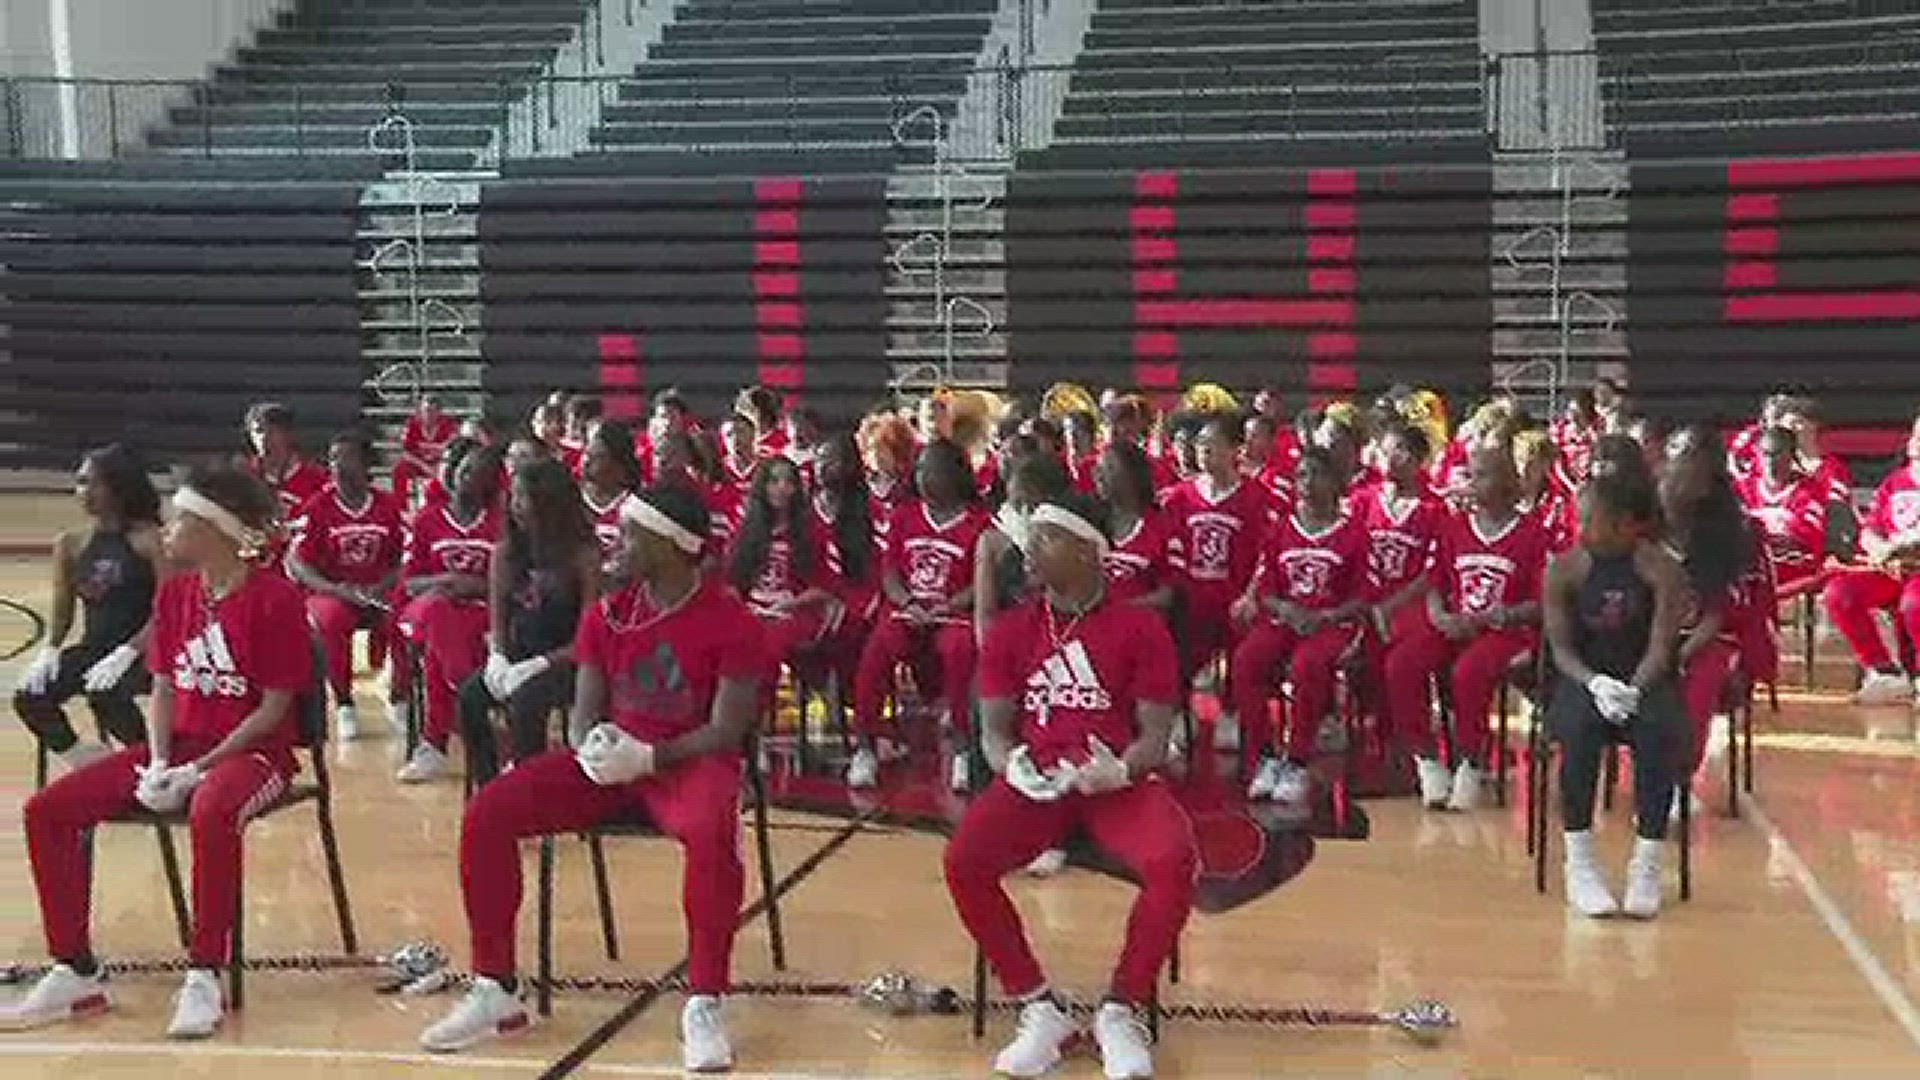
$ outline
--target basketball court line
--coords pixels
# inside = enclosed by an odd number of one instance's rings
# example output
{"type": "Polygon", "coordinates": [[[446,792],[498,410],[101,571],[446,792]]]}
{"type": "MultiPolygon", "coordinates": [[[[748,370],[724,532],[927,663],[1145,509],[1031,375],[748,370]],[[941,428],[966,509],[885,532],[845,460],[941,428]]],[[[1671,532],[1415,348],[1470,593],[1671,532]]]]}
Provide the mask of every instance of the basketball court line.
{"type": "Polygon", "coordinates": [[[1743,794],[1741,800],[1752,820],[1765,835],[1768,843],[1830,933],[1839,943],[1863,978],[1915,1045],[1920,1048],[1920,1010],[1880,960],[1875,952],[1780,829],[1773,823],[1754,796],[1743,794]]]}

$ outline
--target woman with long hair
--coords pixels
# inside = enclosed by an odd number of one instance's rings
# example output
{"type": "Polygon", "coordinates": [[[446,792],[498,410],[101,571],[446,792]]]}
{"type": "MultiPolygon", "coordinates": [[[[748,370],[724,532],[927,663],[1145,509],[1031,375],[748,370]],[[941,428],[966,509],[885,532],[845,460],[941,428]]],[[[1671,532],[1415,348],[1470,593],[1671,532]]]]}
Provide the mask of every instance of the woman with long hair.
{"type": "Polygon", "coordinates": [[[1582,491],[1582,544],[1552,560],[1544,588],[1544,622],[1556,675],[1551,685],[1546,720],[1562,747],[1559,776],[1565,845],[1565,879],[1568,904],[1582,915],[1652,918],[1660,908],[1662,852],[1675,783],[1684,768],[1687,721],[1675,666],[1688,589],[1685,571],[1663,545],[1649,538],[1660,515],[1657,493],[1646,477],[1625,470],[1596,477],[1582,491]],[[1596,863],[1591,824],[1603,753],[1619,742],[1632,747],[1636,831],[1623,903],[1616,901],[1596,863]]]}
{"type": "Polygon", "coordinates": [[[594,428],[583,449],[580,490],[599,545],[603,577],[610,580],[617,575],[621,516],[627,504],[642,487],[641,468],[636,452],[632,429],[617,421],[603,421],[594,428]]]}
{"type": "Polygon", "coordinates": [[[141,461],[125,447],[115,444],[86,454],[76,475],[76,495],[91,523],[85,528],[60,533],[53,545],[52,613],[46,643],[22,675],[13,699],[14,710],[47,751],[74,769],[104,754],[108,740],[125,745],[145,741],[145,720],[134,697],[147,683],[147,670],[140,660],[148,642],[151,605],[162,560],[158,497],[141,461]],[[94,714],[100,742],[83,742],[67,719],[64,704],[83,693],[94,714]],[[78,641],[66,646],[78,601],[83,623],[78,641]]]}
{"type": "Polygon", "coordinates": [[[837,592],[839,624],[828,629],[828,644],[821,652],[831,671],[851,682],[860,650],[877,611],[879,596],[880,528],[872,516],[874,503],[866,482],[866,471],[853,436],[839,433],[823,442],[819,456],[815,487],[809,499],[824,564],[837,592]]]}
{"type": "Polygon", "coordinates": [[[480,790],[468,806],[460,832],[460,879],[471,941],[474,981],[465,997],[420,1036],[423,1047],[436,1052],[458,1051],[529,1028],[535,1019],[521,999],[516,971],[516,920],[522,894],[521,839],[584,830],[638,808],[684,849],[682,905],[688,930],[688,994],[680,1024],[684,1068],[694,1072],[725,1071],[734,1062],[720,1001],[729,988],[731,955],[745,885],[738,833],[743,746],[755,723],[757,687],[764,656],[758,623],[726,586],[702,572],[710,522],[698,496],[682,487],[650,489],[629,506],[624,543],[635,584],[591,604],[582,618],[573,656],[578,669],[569,723],[570,748],[559,748],[524,761],[480,790]]]}
{"type": "Polygon", "coordinates": [[[352,685],[352,638],[358,628],[370,629],[369,651],[379,655],[384,644],[390,592],[397,581],[405,546],[405,526],[399,497],[372,487],[373,444],[364,432],[353,430],[339,432],[330,443],[329,464],[332,482],[299,510],[293,525],[295,540],[285,562],[289,576],[306,591],[308,615],[321,641],[327,664],[328,683],[336,706],[337,732],[343,741],[359,737],[359,726],[352,685]]]}
{"type": "Polygon", "coordinates": [[[1107,508],[1113,535],[1111,547],[1104,560],[1109,594],[1116,602],[1135,603],[1152,608],[1166,618],[1172,616],[1177,581],[1185,561],[1166,516],[1158,509],[1151,459],[1137,446],[1130,443],[1113,443],[1101,454],[1095,476],[1096,492],[1107,508]]]}
{"type": "Polygon", "coordinates": [[[515,474],[511,483],[505,534],[489,566],[488,584],[489,648],[485,667],[463,680],[458,702],[461,731],[468,750],[470,771],[476,784],[491,780],[500,770],[498,738],[491,714],[496,703],[504,708],[513,761],[523,761],[546,749],[548,716],[567,701],[572,687],[573,638],[583,606],[599,595],[601,556],[587,508],[566,467],[558,461],[540,461],[515,474]]]}
{"type": "Polygon", "coordinates": [[[450,767],[446,752],[454,730],[459,686],[485,663],[489,616],[486,603],[493,559],[504,525],[498,501],[503,456],[496,447],[481,447],[462,454],[454,468],[450,500],[443,506],[427,509],[415,518],[399,590],[406,600],[395,621],[400,633],[420,654],[425,695],[424,737],[398,775],[400,782],[417,783],[444,777],[450,767]]]}
{"type": "Polygon", "coordinates": [[[755,470],[741,526],[728,559],[727,579],[761,623],[767,654],[766,693],[772,694],[782,663],[800,647],[817,641],[833,622],[833,608],[838,602],[797,464],[785,456],[764,458],[755,470]]]}
{"type": "Polygon", "coordinates": [[[156,675],[145,741],[97,759],[50,784],[24,804],[25,831],[52,967],[24,998],[0,1008],[0,1028],[20,1030],[95,1015],[111,1007],[106,976],[93,952],[89,929],[90,829],[138,806],[160,813],[187,811],[192,851],[193,926],[188,971],[166,1034],[173,1038],[203,1038],[215,1033],[225,1014],[218,971],[226,965],[239,902],[242,830],[248,817],[284,791],[296,771],[294,701],[312,688],[312,656],[301,595],[287,579],[256,565],[278,512],[273,492],[243,470],[193,470],[172,500],[176,514],[164,532],[167,557],[186,570],[158,586],[146,661],[156,675]]]}

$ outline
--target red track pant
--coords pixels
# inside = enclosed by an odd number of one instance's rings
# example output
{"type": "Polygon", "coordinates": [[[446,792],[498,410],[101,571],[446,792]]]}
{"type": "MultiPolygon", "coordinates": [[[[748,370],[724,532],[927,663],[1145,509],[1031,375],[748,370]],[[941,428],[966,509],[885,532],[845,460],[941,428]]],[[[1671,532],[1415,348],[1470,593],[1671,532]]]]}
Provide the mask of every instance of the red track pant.
{"type": "Polygon", "coordinates": [[[1742,659],[1737,645],[1723,640],[1714,640],[1690,657],[1681,673],[1680,691],[1691,726],[1691,756],[1688,769],[1697,770],[1703,761],[1712,719],[1723,701],[1728,682],[1742,659]]]}
{"type": "Polygon", "coordinates": [[[1128,920],[1123,948],[1110,985],[1114,999],[1140,1005],[1154,1000],[1159,972],[1175,945],[1192,906],[1198,875],[1198,853],[1191,822],[1164,782],[1155,777],[1110,794],[1089,797],[1070,795],[1052,803],[1033,802],[997,778],[968,808],[945,852],[945,875],[958,914],[1011,996],[1026,997],[1047,984],[1001,879],[1082,828],[1094,842],[1126,865],[1139,880],[1141,886],[1128,920]]]}
{"type": "Polygon", "coordinates": [[[425,689],[424,741],[442,751],[446,750],[456,723],[458,687],[485,663],[488,614],[485,602],[456,599],[434,593],[415,597],[400,613],[397,620],[421,654],[425,689]]]}
{"type": "Polygon", "coordinates": [[[1457,758],[1485,764],[1490,746],[1490,719],[1495,694],[1512,661],[1535,647],[1538,635],[1531,629],[1490,629],[1461,642],[1448,641],[1424,616],[1403,631],[1401,619],[1395,621],[1395,639],[1390,645],[1384,662],[1389,726],[1396,741],[1419,756],[1430,757],[1435,753],[1430,688],[1433,677],[1448,670],[1457,758]]]}
{"type": "MultiPolygon", "coordinates": [[[[104,757],[52,782],[24,803],[24,828],[50,956],[65,962],[90,955],[90,873],[87,830],[115,815],[136,808],[137,768],[148,761],[146,746],[133,746],[104,757]]],[[[220,967],[228,961],[230,937],[237,915],[245,822],[283,793],[296,768],[291,755],[275,752],[234,756],[213,767],[193,793],[189,805],[193,926],[190,960],[195,967],[220,967]]],[[[213,741],[179,737],[170,751],[175,764],[195,760],[213,747],[213,741]]]]}
{"type": "Polygon", "coordinates": [[[364,625],[371,629],[368,645],[370,665],[378,667],[385,619],[377,613],[329,595],[308,594],[306,603],[309,619],[321,641],[327,664],[327,680],[337,705],[352,702],[352,642],[355,631],[364,625]]]}
{"type": "Polygon", "coordinates": [[[1875,619],[1875,612],[1897,610],[1899,624],[1910,640],[1920,641],[1920,574],[1903,579],[1881,571],[1855,571],[1839,572],[1827,584],[1823,597],[1830,619],[1849,644],[1861,666],[1871,671],[1900,668],[1901,664],[1889,650],[1875,619]]]}
{"type": "Polygon", "coordinates": [[[1183,594],[1183,609],[1174,621],[1176,635],[1180,648],[1182,690],[1190,686],[1195,675],[1218,656],[1231,656],[1241,631],[1228,613],[1236,596],[1221,590],[1204,590],[1194,587],[1183,594]]]}
{"type": "Polygon", "coordinates": [[[683,846],[684,858],[682,901],[688,939],[689,987],[694,994],[718,995],[729,989],[732,946],[744,890],[739,821],[740,758],[733,755],[711,755],[687,761],[665,772],[623,786],[599,787],[582,772],[571,750],[560,749],[530,758],[481,788],[466,809],[461,838],[461,876],[475,972],[499,979],[515,973],[516,921],[523,891],[520,839],[580,831],[640,807],[652,823],[683,846]]]}
{"type": "Polygon", "coordinates": [[[974,668],[976,659],[974,630],[970,624],[942,624],[918,627],[883,613],[863,648],[855,675],[855,730],[865,739],[882,733],[881,717],[885,700],[894,689],[894,675],[898,664],[930,651],[937,657],[942,692],[953,726],[962,734],[970,730],[974,668]]]}
{"type": "Polygon", "coordinates": [[[1304,637],[1289,627],[1263,623],[1249,631],[1234,650],[1230,665],[1230,698],[1243,734],[1243,751],[1251,761],[1276,741],[1276,732],[1265,722],[1269,715],[1267,704],[1276,671],[1283,665],[1292,690],[1285,743],[1287,756],[1304,763],[1314,754],[1320,723],[1333,704],[1338,665],[1355,638],[1356,628],[1350,624],[1326,627],[1304,637]]]}

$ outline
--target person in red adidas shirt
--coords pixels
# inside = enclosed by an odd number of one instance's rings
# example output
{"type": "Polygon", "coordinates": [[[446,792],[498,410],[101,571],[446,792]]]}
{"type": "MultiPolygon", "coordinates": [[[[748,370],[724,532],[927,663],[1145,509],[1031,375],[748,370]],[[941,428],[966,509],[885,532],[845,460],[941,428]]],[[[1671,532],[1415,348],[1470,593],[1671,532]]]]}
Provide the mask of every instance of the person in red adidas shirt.
{"type": "Polygon", "coordinates": [[[1824,580],[1828,542],[1828,489],[1800,471],[1795,436],[1784,427],[1767,428],[1755,441],[1758,465],[1736,482],[1735,489],[1749,516],[1757,523],[1775,567],[1779,595],[1789,598],[1819,587],[1824,580]]]}
{"type": "Polygon", "coordinates": [[[1518,509],[1518,479],[1508,451],[1484,444],[1469,456],[1469,485],[1474,505],[1451,515],[1439,537],[1433,570],[1434,586],[1427,596],[1427,625],[1391,643],[1384,664],[1390,731],[1414,753],[1424,803],[1431,808],[1473,809],[1478,803],[1483,764],[1489,752],[1490,715],[1496,690],[1512,660],[1537,647],[1541,589],[1551,541],[1538,519],[1518,509]],[[1451,772],[1435,758],[1430,705],[1430,681],[1447,670],[1455,729],[1456,760],[1451,772]]]}
{"type": "Polygon", "coordinates": [[[392,491],[404,507],[412,505],[416,483],[437,477],[445,447],[458,435],[460,424],[457,418],[442,411],[432,396],[423,394],[403,428],[401,442],[402,455],[393,467],[392,491]]]}
{"type": "Polygon", "coordinates": [[[1233,619],[1249,628],[1234,651],[1229,669],[1231,701],[1241,729],[1243,757],[1252,775],[1247,797],[1302,805],[1310,792],[1306,763],[1312,756],[1320,723],[1333,704],[1338,663],[1357,642],[1368,558],[1368,539],[1357,519],[1343,513],[1340,467],[1326,450],[1312,446],[1303,451],[1296,473],[1297,500],[1268,533],[1258,569],[1246,593],[1233,605],[1233,619]],[[1283,755],[1271,754],[1276,735],[1268,720],[1268,693],[1282,664],[1293,691],[1283,755]]]}
{"type": "Polygon", "coordinates": [[[446,751],[455,726],[458,687],[486,661],[485,636],[488,630],[487,589],[493,555],[505,525],[500,503],[501,451],[491,446],[466,452],[455,467],[452,499],[443,506],[424,509],[413,522],[399,590],[403,601],[395,620],[399,635],[420,653],[425,694],[424,739],[398,774],[401,781],[410,783],[439,778],[448,770],[446,751]]]}
{"type": "Polygon", "coordinates": [[[882,707],[893,689],[895,669],[901,660],[931,655],[938,661],[938,680],[920,684],[922,695],[943,697],[951,725],[963,733],[970,729],[975,643],[972,625],[975,549],[990,519],[975,501],[975,480],[962,450],[949,440],[932,441],[919,455],[915,480],[923,498],[896,510],[886,535],[882,582],[885,605],[863,649],[856,674],[854,725],[861,744],[848,766],[847,781],[852,787],[872,786],[877,776],[876,740],[881,733],[882,707]]]}
{"type": "Polygon", "coordinates": [[[1914,420],[1905,450],[1906,461],[1878,486],[1861,529],[1859,545],[1868,567],[1840,572],[1827,585],[1823,599],[1832,622],[1848,642],[1866,675],[1855,699],[1862,704],[1892,704],[1907,700],[1914,692],[1906,670],[1883,641],[1874,617],[1877,611],[1897,612],[1897,623],[1911,641],[1920,641],[1920,420],[1914,420]]]}
{"type": "Polygon", "coordinates": [[[1216,657],[1232,651],[1233,633],[1229,611],[1253,578],[1268,529],[1278,510],[1271,494],[1263,487],[1238,475],[1241,425],[1231,416],[1211,418],[1200,432],[1201,474],[1178,485],[1163,497],[1163,508],[1185,559],[1185,573],[1177,584],[1184,607],[1178,630],[1182,652],[1182,678],[1187,681],[1216,657]]]}
{"type": "Polygon", "coordinates": [[[1044,591],[1000,616],[988,633],[980,668],[984,755],[996,778],[970,804],[944,856],[945,875],[956,910],[1009,995],[1023,1003],[1018,1035],[995,1059],[997,1073],[1039,1077],[1059,1064],[1065,1046],[1080,1033],[1038,962],[1001,880],[1080,829],[1131,869],[1140,885],[1105,1002],[1096,1014],[1092,1030],[1109,1076],[1150,1076],[1153,1062],[1139,1013],[1154,1000],[1158,976],[1190,912],[1197,882],[1198,859],[1191,822],[1158,773],[1165,763],[1179,688],[1171,638],[1163,622],[1143,605],[1114,602],[1106,593],[1102,560],[1109,546],[1098,505],[1076,493],[1037,507],[1032,517],[1031,566],[1044,591]]]}
{"type": "Polygon", "coordinates": [[[371,487],[372,441],[361,431],[349,431],[336,435],[330,446],[331,484],[302,507],[292,527],[296,538],[285,562],[290,577],[306,589],[308,614],[326,656],[328,681],[336,707],[337,726],[343,739],[357,737],[359,727],[352,689],[352,640],[355,629],[370,629],[369,653],[383,657],[389,593],[397,580],[405,545],[405,527],[399,497],[371,487]]]}
{"type": "Polygon", "coordinates": [[[687,998],[681,1019],[683,1066],[693,1072],[725,1071],[734,1060],[721,1012],[721,996],[729,990],[732,946],[745,885],[738,838],[744,742],[753,729],[764,651],[756,619],[726,585],[702,570],[711,526],[703,503],[685,487],[652,488],[629,505],[623,541],[634,584],[587,607],[573,646],[577,677],[569,725],[569,745],[525,760],[481,789],[467,807],[460,835],[460,871],[476,978],[464,999],[421,1035],[422,1046],[433,1052],[457,1051],[528,1029],[535,1020],[520,998],[516,969],[516,920],[522,892],[521,839],[583,830],[637,810],[684,848],[682,899],[688,937],[687,998]]]}
{"type": "Polygon", "coordinates": [[[0,1008],[0,1029],[19,1030],[98,1014],[110,1008],[108,985],[90,942],[91,828],[111,817],[141,807],[164,813],[188,812],[192,854],[193,927],[188,973],[167,1032],[173,1038],[202,1038],[217,1031],[225,1011],[218,973],[226,964],[239,901],[242,829],[248,816],[282,792],[295,773],[295,700],[312,689],[312,658],[301,594],[286,578],[255,565],[278,512],[274,494],[246,472],[231,468],[193,471],[173,499],[175,514],[163,536],[167,556],[186,571],[160,583],[146,656],[155,677],[145,744],[110,753],[55,780],[24,803],[24,831],[53,968],[23,998],[0,1008]]]}
{"type": "Polygon", "coordinates": [[[1114,444],[1102,456],[1096,477],[1098,494],[1108,507],[1114,540],[1105,559],[1110,600],[1146,605],[1166,617],[1171,614],[1175,597],[1175,584],[1184,568],[1184,553],[1164,514],[1156,507],[1151,463],[1144,451],[1130,444],[1114,444]]]}

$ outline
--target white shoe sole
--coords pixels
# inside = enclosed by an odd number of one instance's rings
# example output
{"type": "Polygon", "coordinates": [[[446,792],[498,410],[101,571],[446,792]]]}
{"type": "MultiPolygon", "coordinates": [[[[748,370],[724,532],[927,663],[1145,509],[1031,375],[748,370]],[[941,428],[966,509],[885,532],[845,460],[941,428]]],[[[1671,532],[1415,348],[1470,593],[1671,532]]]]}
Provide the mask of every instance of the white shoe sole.
{"type": "Polygon", "coordinates": [[[92,996],[75,1003],[62,1012],[33,1015],[21,1015],[0,1017],[0,1032],[20,1032],[40,1029],[65,1023],[95,1018],[112,1010],[112,999],[103,991],[96,996],[92,996]]]}
{"type": "Polygon", "coordinates": [[[423,1037],[419,1045],[427,1052],[445,1054],[456,1053],[493,1041],[517,1037],[532,1029],[535,1025],[531,1014],[522,1014],[521,1022],[503,1030],[498,1022],[489,1030],[481,1032],[467,1039],[448,1043],[430,1043],[423,1037]]]}

